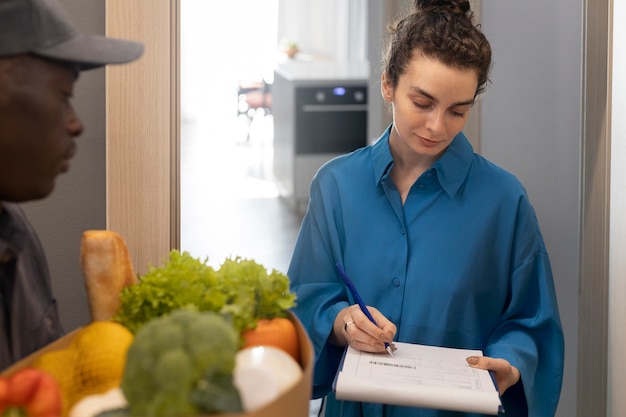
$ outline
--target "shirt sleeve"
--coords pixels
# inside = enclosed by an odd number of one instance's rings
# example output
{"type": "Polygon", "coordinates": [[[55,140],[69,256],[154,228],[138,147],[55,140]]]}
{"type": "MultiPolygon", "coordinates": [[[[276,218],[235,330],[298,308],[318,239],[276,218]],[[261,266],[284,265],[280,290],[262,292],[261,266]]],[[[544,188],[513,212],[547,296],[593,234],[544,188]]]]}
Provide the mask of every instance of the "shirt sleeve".
{"type": "Polygon", "coordinates": [[[560,394],[563,371],[564,341],[549,258],[544,246],[534,211],[525,196],[521,200],[518,210],[513,251],[514,267],[511,273],[509,298],[499,324],[491,334],[484,352],[487,356],[505,358],[520,371],[520,380],[523,390],[513,390],[502,397],[505,409],[517,410],[528,407],[528,415],[554,415],[560,394]]]}
{"type": "Polygon", "coordinates": [[[327,204],[329,199],[333,199],[333,193],[329,186],[322,194],[322,182],[318,178],[312,182],[310,204],[303,220],[288,272],[291,281],[292,291],[297,295],[296,304],[293,310],[310,334],[315,353],[315,363],[313,383],[313,398],[325,397],[331,390],[333,381],[341,359],[344,349],[328,343],[328,339],[333,329],[334,321],[339,311],[349,305],[345,289],[337,277],[334,267],[335,263],[340,261],[341,254],[339,236],[341,226],[332,214],[332,204],[327,204]]]}

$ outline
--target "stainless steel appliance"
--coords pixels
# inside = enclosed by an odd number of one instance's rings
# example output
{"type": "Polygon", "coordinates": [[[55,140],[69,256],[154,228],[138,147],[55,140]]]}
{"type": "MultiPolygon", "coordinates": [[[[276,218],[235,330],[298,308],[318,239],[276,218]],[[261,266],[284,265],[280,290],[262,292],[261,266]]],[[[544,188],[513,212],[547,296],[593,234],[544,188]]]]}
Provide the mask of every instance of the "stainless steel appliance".
{"type": "Polygon", "coordinates": [[[296,87],[295,91],[296,111],[295,132],[296,154],[328,154],[349,152],[365,145],[367,134],[367,86],[345,86],[341,81],[334,84],[309,87],[296,87]]]}
{"type": "Polygon", "coordinates": [[[285,64],[276,68],[273,87],[274,145],[274,172],[281,194],[298,212],[303,213],[308,203],[310,183],[317,170],[326,162],[332,158],[367,145],[368,91],[368,63],[344,63],[314,62],[285,64]]]}

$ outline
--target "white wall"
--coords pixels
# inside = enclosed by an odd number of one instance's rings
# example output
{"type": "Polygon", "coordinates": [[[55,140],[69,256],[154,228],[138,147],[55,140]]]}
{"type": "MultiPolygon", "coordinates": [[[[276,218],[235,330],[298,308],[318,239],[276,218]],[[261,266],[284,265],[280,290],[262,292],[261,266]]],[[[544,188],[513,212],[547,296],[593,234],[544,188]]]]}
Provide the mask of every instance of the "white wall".
{"type": "MultiPolygon", "coordinates": [[[[626,26],[614,23],[613,28],[612,104],[611,111],[611,160],[610,211],[609,310],[608,373],[608,397],[607,406],[608,416],[626,416],[626,397],[623,393],[626,382],[626,364],[623,357],[626,352],[626,287],[626,120],[624,116],[626,110],[626,42],[626,26]]],[[[622,1],[614,1],[613,6],[613,22],[623,22],[626,18],[626,4],[622,1]]]]}
{"type": "Polygon", "coordinates": [[[578,341],[580,217],[581,134],[582,3],[569,0],[530,0],[522,2],[515,0],[482,1],[482,25],[494,51],[493,81],[481,103],[481,153],[491,160],[517,175],[526,187],[537,214],[551,259],[566,342],[564,383],[557,415],[561,417],[576,417],[578,341]]]}
{"type": "Polygon", "coordinates": [[[335,0],[319,0],[315,1],[303,0],[279,0],[278,39],[287,38],[298,43],[300,50],[304,53],[334,60],[340,56],[340,52],[344,51],[344,47],[337,42],[337,38],[340,32],[339,27],[345,28],[345,22],[340,22],[338,17],[343,17],[340,12],[342,3],[335,0]]]}
{"type": "Polygon", "coordinates": [[[367,53],[367,46],[365,40],[367,33],[367,14],[368,0],[319,0],[315,1],[303,0],[279,0],[278,13],[278,39],[281,40],[285,38],[296,42],[303,54],[319,59],[337,61],[363,61],[367,53]]]}

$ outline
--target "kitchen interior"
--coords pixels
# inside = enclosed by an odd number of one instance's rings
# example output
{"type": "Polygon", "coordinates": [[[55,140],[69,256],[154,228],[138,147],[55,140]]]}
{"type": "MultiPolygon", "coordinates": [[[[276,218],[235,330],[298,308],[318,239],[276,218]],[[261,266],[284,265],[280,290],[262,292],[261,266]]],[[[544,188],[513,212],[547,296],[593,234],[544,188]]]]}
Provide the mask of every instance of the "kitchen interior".
{"type": "Polygon", "coordinates": [[[182,0],[181,5],[181,248],[217,267],[225,258],[237,256],[253,259],[270,269],[286,272],[299,227],[308,199],[308,187],[317,168],[331,158],[367,144],[369,64],[366,48],[367,1],[363,0],[310,2],[274,0],[238,0],[217,5],[201,0],[182,0]]]}

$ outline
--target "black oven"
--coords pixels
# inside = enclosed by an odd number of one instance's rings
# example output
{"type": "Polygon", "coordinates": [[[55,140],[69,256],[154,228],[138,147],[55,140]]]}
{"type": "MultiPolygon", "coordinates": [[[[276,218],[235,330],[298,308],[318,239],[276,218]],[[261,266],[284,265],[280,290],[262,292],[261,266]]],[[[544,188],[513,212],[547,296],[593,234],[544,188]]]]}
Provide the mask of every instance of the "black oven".
{"type": "Polygon", "coordinates": [[[311,154],[324,154],[347,153],[367,145],[367,86],[344,86],[338,84],[334,85],[309,87],[296,87],[295,92],[296,113],[295,122],[295,153],[300,155],[311,154]]]}

